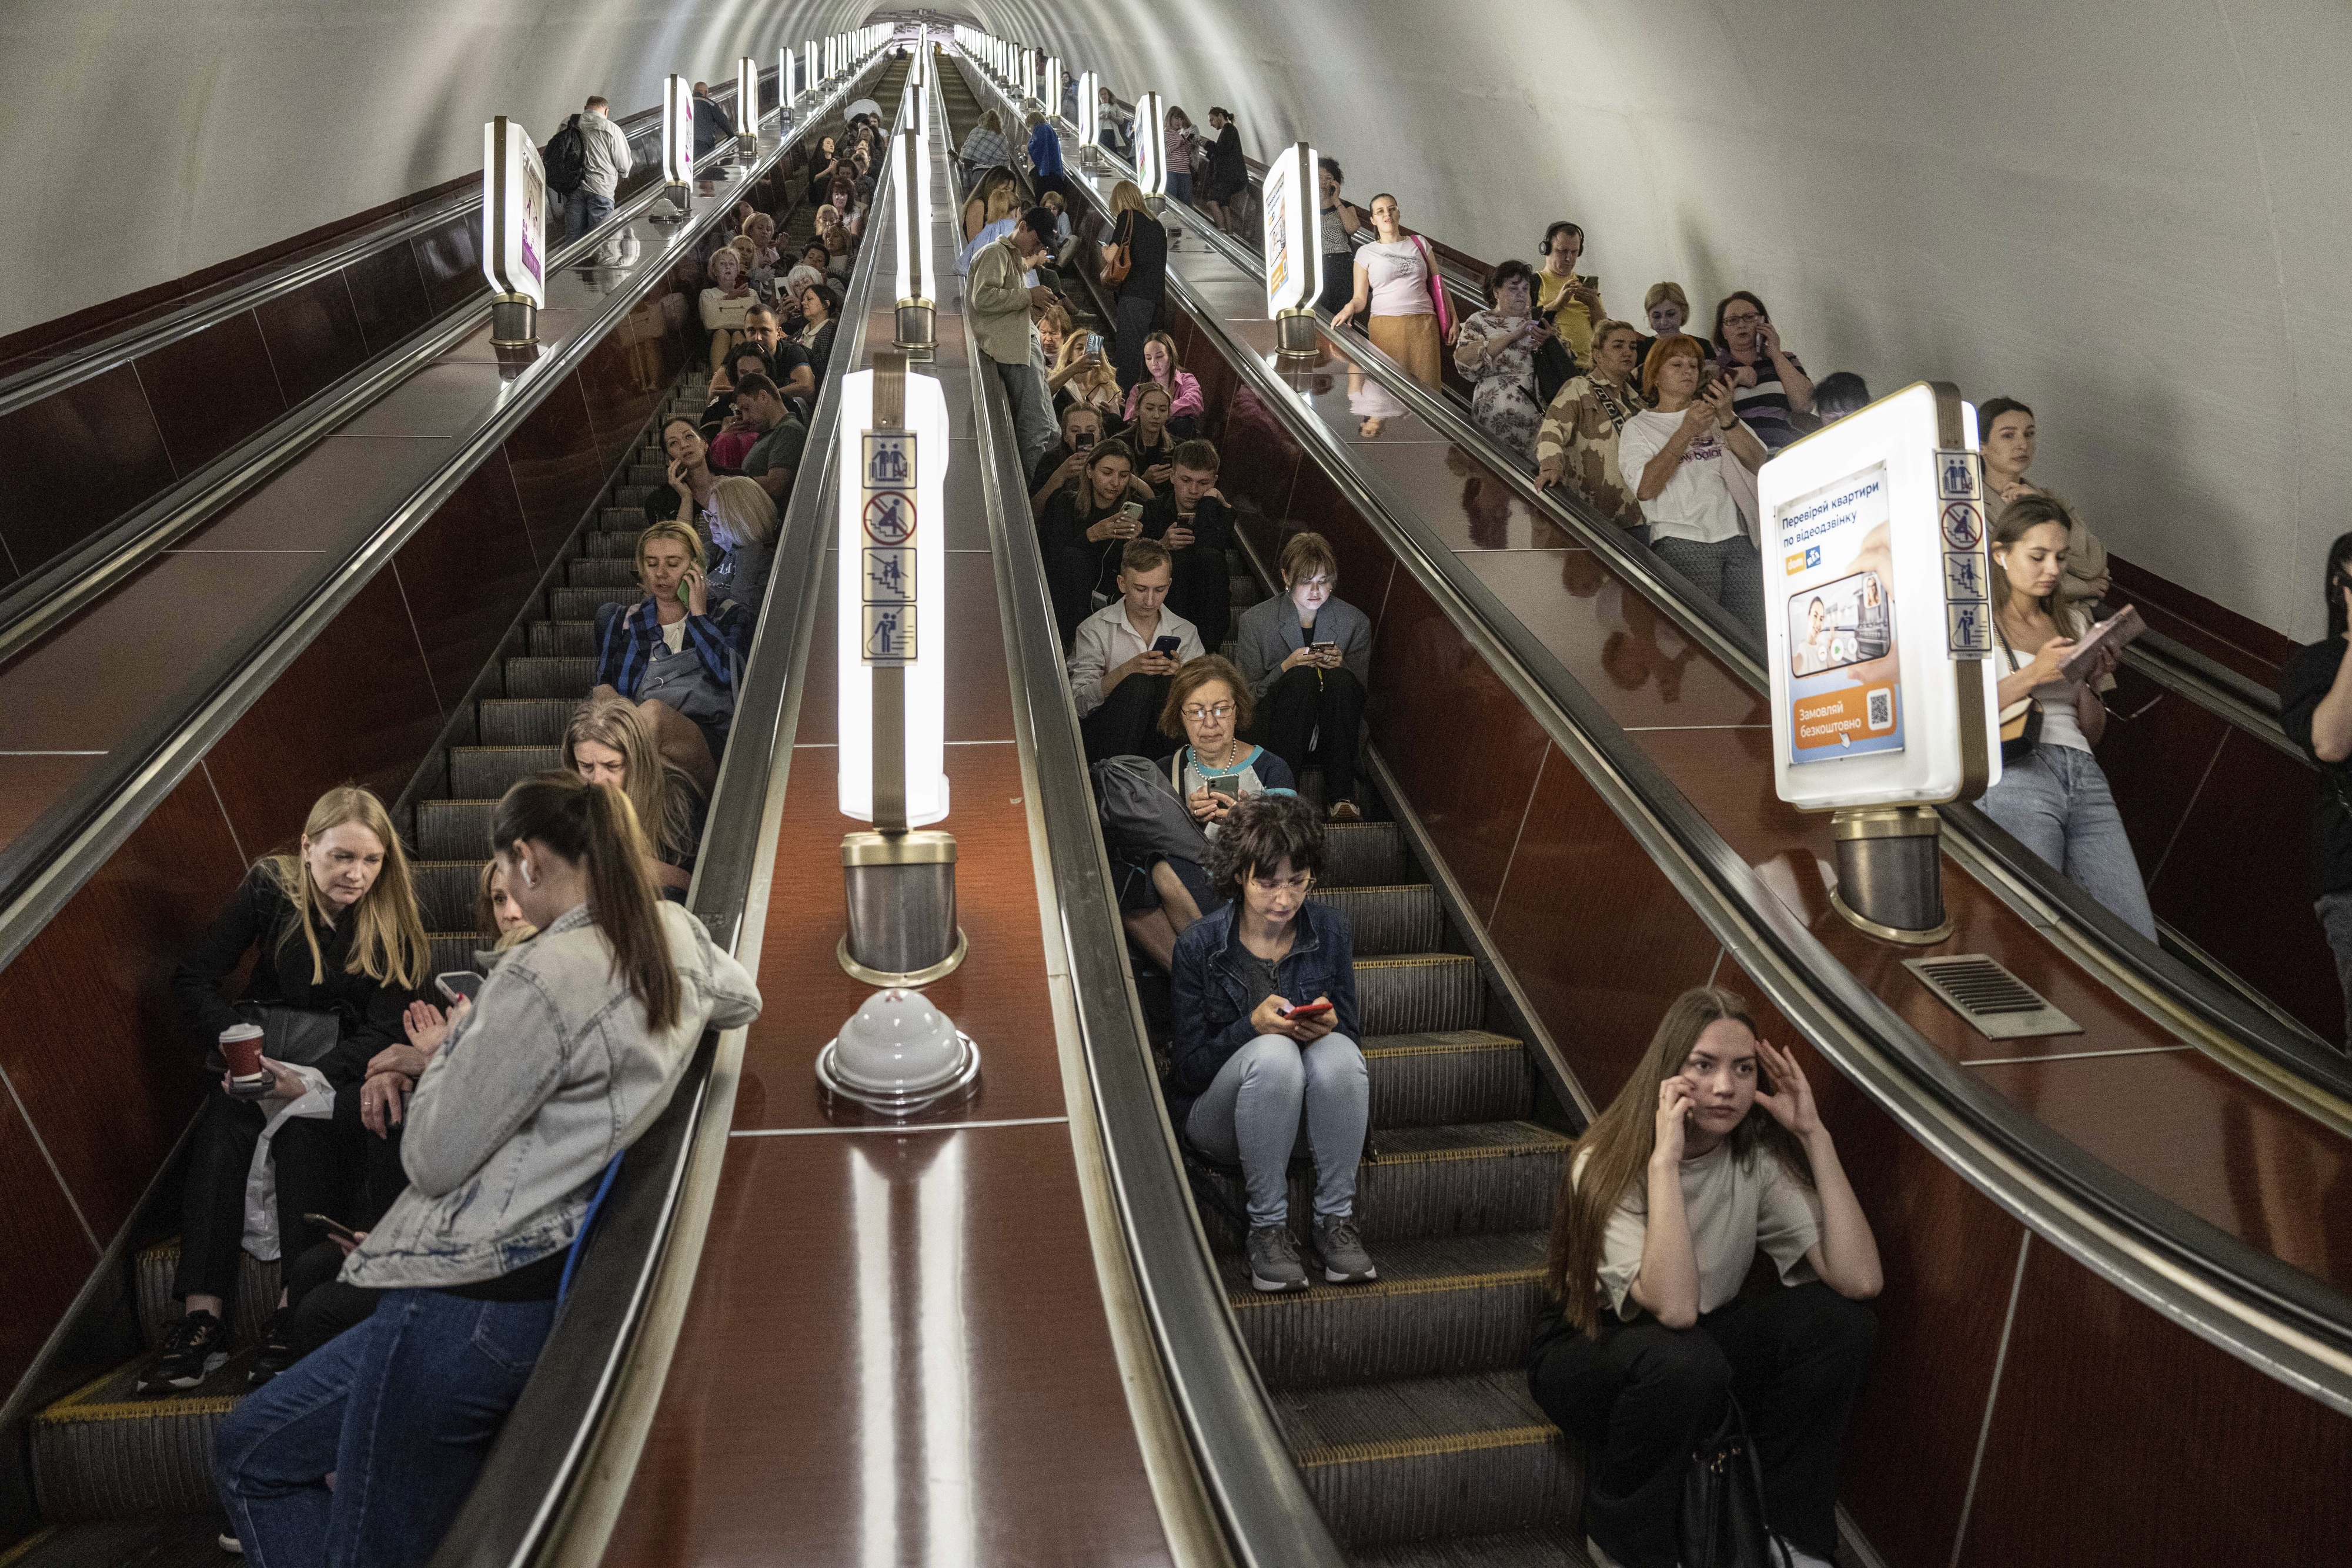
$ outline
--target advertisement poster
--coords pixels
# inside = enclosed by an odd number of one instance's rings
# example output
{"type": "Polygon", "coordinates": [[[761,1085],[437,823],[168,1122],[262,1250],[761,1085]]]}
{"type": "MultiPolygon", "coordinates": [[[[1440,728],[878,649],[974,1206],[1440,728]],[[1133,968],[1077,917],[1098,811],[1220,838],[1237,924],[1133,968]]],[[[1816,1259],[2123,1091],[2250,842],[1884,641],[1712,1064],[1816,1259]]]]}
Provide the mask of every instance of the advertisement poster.
{"type": "Polygon", "coordinates": [[[1773,516],[1773,532],[1782,563],[1783,614],[1787,617],[1791,764],[1809,764],[1905,749],[1905,737],[1885,465],[1883,461],[1780,505],[1773,516]]]}
{"type": "Polygon", "coordinates": [[[1262,188],[1266,251],[1265,274],[1268,298],[1276,310],[1289,304],[1292,179],[1289,161],[1278,160],[1268,168],[1262,188]]]}
{"type": "Polygon", "coordinates": [[[527,136],[521,136],[518,151],[520,197],[520,262],[530,281],[524,291],[543,307],[545,297],[544,240],[548,228],[548,192],[542,159],[527,136]]]}

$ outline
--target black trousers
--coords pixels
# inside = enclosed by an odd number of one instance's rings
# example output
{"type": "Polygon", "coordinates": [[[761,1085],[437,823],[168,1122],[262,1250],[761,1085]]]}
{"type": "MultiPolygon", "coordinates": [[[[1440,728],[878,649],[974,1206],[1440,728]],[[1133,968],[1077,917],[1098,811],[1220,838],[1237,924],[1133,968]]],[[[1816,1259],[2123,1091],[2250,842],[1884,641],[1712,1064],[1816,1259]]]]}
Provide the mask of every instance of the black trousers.
{"type": "Polygon", "coordinates": [[[290,1259],[312,1249],[327,1240],[326,1230],[302,1217],[310,1212],[323,1213],[356,1229],[370,1229],[407,1183],[400,1155],[401,1127],[393,1124],[383,1138],[367,1129],[360,1117],[362,1085],[356,1082],[339,1088],[331,1118],[290,1118],[273,1137],[273,1153],[281,1196],[290,1182],[311,1198],[297,1210],[280,1204],[281,1255],[290,1259]]]}
{"type": "Polygon", "coordinates": [[[331,1240],[305,1251],[294,1260],[285,1272],[285,1289],[292,1316],[287,1342],[299,1360],[371,1316],[383,1292],[344,1283],[338,1277],[346,1255],[331,1240]]]}
{"type": "Polygon", "coordinates": [[[1531,1395],[1555,1422],[1591,1451],[1585,1525],[1593,1541],[1628,1568],[1675,1568],[1678,1507],[1692,1448],[1722,1418],[1726,1393],[1736,1394],[1762,1464],[1767,1516],[1775,1531],[1805,1551],[1833,1561],[1839,1541],[1834,1511],[1848,1416],[1870,1367],[1876,1329],[1869,1309],[1816,1281],[1730,1302],[1680,1332],[1649,1322],[1604,1327],[1596,1338],[1575,1333],[1555,1317],[1530,1354],[1531,1395]]]}
{"type": "MultiPolygon", "coordinates": [[[[173,1288],[175,1300],[200,1293],[219,1296],[224,1303],[224,1321],[234,1309],[245,1220],[245,1195],[254,1153],[267,1119],[258,1103],[234,1100],[215,1084],[207,1090],[192,1134],[190,1158],[184,1180],[179,1261],[173,1288]]],[[[276,1197],[281,1239],[316,1231],[299,1218],[310,1211],[334,1212],[342,1198],[342,1183],[313,1164],[302,1163],[290,1170],[281,1162],[276,1171],[276,1197]]],[[[299,1118],[287,1123],[273,1140],[273,1160],[281,1153],[287,1131],[302,1124],[299,1118]]],[[[281,1255],[291,1257],[296,1246],[289,1245],[281,1255]]]]}
{"type": "Polygon", "coordinates": [[[1066,650],[1072,644],[1077,625],[1095,611],[1094,595],[1097,591],[1117,594],[1116,579],[1125,541],[1116,538],[1046,549],[1046,565],[1049,592],[1055,608],[1057,628],[1066,650]]]}
{"type": "Polygon", "coordinates": [[[1231,573],[1223,551],[1198,543],[1172,551],[1172,578],[1167,600],[1168,608],[1196,627],[1204,652],[1218,654],[1229,634],[1231,622],[1231,573]]]}
{"type": "Polygon", "coordinates": [[[1174,677],[1131,674],[1120,682],[1102,703],[1080,722],[1088,765],[1110,757],[1140,756],[1156,759],[1171,754],[1178,743],[1161,734],[1156,726],[1174,677]]]}
{"type": "Polygon", "coordinates": [[[1351,673],[1343,668],[1323,669],[1301,664],[1284,674],[1260,701],[1255,724],[1259,741],[1289,766],[1295,779],[1302,777],[1310,757],[1310,739],[1319,730],[1319,743],[1311,753],[1323,770],[1326,800],[1353,800],[1365,690],[1351,673]]]}

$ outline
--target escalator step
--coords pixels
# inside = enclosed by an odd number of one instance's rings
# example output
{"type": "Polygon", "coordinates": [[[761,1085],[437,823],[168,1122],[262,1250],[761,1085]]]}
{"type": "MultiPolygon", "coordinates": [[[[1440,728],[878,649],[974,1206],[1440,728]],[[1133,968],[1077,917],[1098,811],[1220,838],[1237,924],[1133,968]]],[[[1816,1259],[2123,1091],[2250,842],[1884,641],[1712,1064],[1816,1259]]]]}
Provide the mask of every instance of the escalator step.
{"type": "Polygon", "coordinates": [[[473,927],[482,860],[459,858],[449,860],[419,860],[412,862],[412,874],[424,923],[429,933],[469,932],[473,927]]]}
{"type": "Polygon", "coordinates": [[[583,557],[632,560],[634,557],[637,540],[642,531],[642,516],[632,507],[625,515],[637,518],[640,527],[593,530],[583,534],[582,540],[583,557]]]}
{"type": "Polygon", "coordinates": [[[248,1345],[192,1391],[169,1397],[142,1397],[134,1392],[137,1375],[150,1358],[131,1362],[42,1410],[30,1423],[29,1449],[35,1490],[44,1520],[62,1523],[149,1512],[197,1512],[217,1508],[212,1459],[217,1426],[244,1392],[245,1375],[257,1351],[248,1345]]]}
{"type": "MultiPolygon", "coordinates": [[[[180,1249],[176,1236],[150,1245],[136,1253],[134,1269],[135,1305],[144,1342],[151,1350],[160,1345],[170,1322],[180,1314],[173,1294],[173,1281],[179,1263],[180,1249]]],[[[242,1345],[257,1341],[269,1312],[274,1309],[279,1288],[279,1263],[264,1261],[240,1250],[237,1297],[230,1308],[232,1343],[242,1345]]]]}
{"type": "Polygon", "coordinates": [[[559,699],[487,698],[478,705],[480,738],[487,745],[559,745],[578,703],[559,699]]]}
{"type": "MultiPolygon", "coordinates": [[[[1402,1239],[1537,1230],[1548,1227],[1570,1140],[1529,1121],[1381,1129],[1374,1137],[1375,1158],[1360,1165],[1357,1211],[1368,1244],[1402,1239]]],[[[1304,1240],[1311,1214],[1311,1169],[1301,1160],[1289,1172],[1289,1209],[1294,1228],[1304,1240]]],[[[1239,1249],[1243,1239],[1227,1215],[1214,1205],[1203,1205],[1200,1215],[1213,1244],[1221,1253],[1239,1249]]],[[[1225,1186],[1234,1214],[1244,1212],[1241,1178],[1235,1171],[1211,1176],[1225,1186]]]]}
{"type": "Polygon", "coordinates": [[[584,556],[572,560],[567,569],[568,585],[574,588],[635,589],[638,583],[636,562],[625,556],[617,558],[584,556]]]}
{"type": "Polygon", "coordinates": [[[598,608],[606,603],[632,604],[644,596],[641,590],[633,584],[625,587],[600,588],[557,587],[549,591],[547,618],[551,620],[595,622],[598,608]]]}
{"type": "Polygon", "coordinates": [[[1571,1523],[1496,1535],[1404,1542],[1363,1550],[1349,1554],[1356,1568],[1592,1568],[1592,1560],[1586,1554],[1584,1531],[1571,1523]]]}
{"type": "Polygon", "coordinates": [[[1426,952],[1437,948],[1443,937],[1443,919],[1434,886],[1425,883],[1319,889],[1313,894],[1316,901],[1336,908],[1347,917],[1352,936],[1354,950],[1359,956],[1426,952]]]}
{"type": "Polygon", "coordinates": [[[514,698],[567,698],[575,702],[587,696],[594,684],[596,660],[593,658],[548,658],[519,657],[506,661],[505,674],[507,695],[514,698]]]}
{"type": "Polygon", "coordinates": [[[562,767],[560,747],[457,747],[449,751],[449,776],[453,799],[498,800],[515,781],[533,774],[556,770],[562,767]]]}
{"type": "Polygon", "coordinates": [[[420,800],[416,805],[416,825],[420,859],[445,861],[472,860],[478,862],[489,854],[489,834],[496,808],[494,800],[420,800]]]}
{"type": "Polygon", "coordinates": [[[1477,1030],[1369,1035],[1360,1042],[1370,1081],[1371,1122],[1375,1128],[1440,1125],[1450,1123],[1516,1120],[1530,1116],[1534,1108],[1534,1082],[1522,1041],[1512,1037],[1477,1030]]]}
{"type": "Polygon", "coordinates": [[[1333,1533],[1349,1544],[1370,1544],[1556,1525],[1574,1517],[1580,1504],[1580,1471],[1575,1448],[1543,1414],[1528,1392],[1523,1370],[1512,1369],[1486,1374],[1277,1393],[1274,1402],[1307,1487],[1333,1533]]]}
{"type": "MultiPolygon", "coordinates": [[[[454,932],[436,932],[427,934],[433,957],[433,974],[437,975],[478,968],[476,954],[486,946],[477,935],[468,929],[454,932]]],[[[428,997],[438,1005],[440,998],[436,991],[428,997]]]]}
{"type": "MultiPolygon", "coordinates": [[[[599,509],[597,522],[600,528],[625,533],[633,539],[645,525],[642,504],[624,504],[617,502],[599,509]]],[[[591,552],[595,553],[627,553],[625,549],[619,552],[591,552]]]]}
{"type": "Polygon", "coordinates": [[[1316,1285],[1304,1292],[1264,1294],[1250,1286],[1246,1260],[1235,1253],[1220,1258],[1220,1270],[1237,1324],[1261,1377],[1272,1387],[1294,1388],[1496,1371],[1523,1364],[1533,1324],[1542,1310],[1548,1234],[1540,1230],[1483,1236],[1446,1237],[1391,1242],[1374,1257],[1380,1277],[1365,1285],[1316,1285]]]}
{"type": "Polygon", "coordinates": [[[1367,1035],[1471,1029],[1479,1026],[1483,1013],[1483,986],[1475,960],[1466,955],[1423,953],[1358,959],[1355,967],[1362,1030],[1367,1035]]]}
{"type": "Polygon", "coordinates": [[[215,1568],[234,1561],[215,1542],[225,1523],[216,1506],[204,1512],[152,1513],[47,1527],[0,1557],[4,1568],[215,1568]]]}
{"type": "Polygon", "coordinates": [[[594,622],[591,622],[540,621],[529,624],[529,653],[538,657],[571,657],[593,658],[596,653],[594,622]]]}
{"type": "Polygon", "coordinates": [[[1399,884],[1409,879],[1400,829],[1391,821],[1328,824],[1325,830],[1325,865],[1318,881],[1324,888],[1399,884]]]}
{"type": "Polygon", "coordinates": [[[631,483],[615,486],[612,495],[612,502],[614,507],[635,510],[643,507],[654,494],[656,486],[631,483]]]}
{"type": "Polygon", "coordinates": [[[1236,615],[1244,609],[1255,603],[1265,597],[1253,575],[1238,574],[1229,577],[1230,605],[1236,615]]]}
{"type": "Polygon", "coordinates": [[[656,463],[633,463],[626,473],[625,483],[632,486],[655,487],[665,482],[661,465],[656,463]]]}

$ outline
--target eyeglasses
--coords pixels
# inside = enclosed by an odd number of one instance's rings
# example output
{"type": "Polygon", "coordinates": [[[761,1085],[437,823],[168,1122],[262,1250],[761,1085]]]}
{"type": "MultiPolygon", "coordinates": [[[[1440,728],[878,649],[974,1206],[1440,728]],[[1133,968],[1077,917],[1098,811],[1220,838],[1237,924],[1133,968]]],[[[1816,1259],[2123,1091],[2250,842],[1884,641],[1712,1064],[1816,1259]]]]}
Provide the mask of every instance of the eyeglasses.
{"type": "Polygon", "coordinates": [[[1198,722],[1212,718],[1223,719],[1231,716],[1235,712],[1235,705],[1230,701],[1209,706],[1192,705],[1181,708],[1181,716],[1188,721],[1198,722]]]}
{"type": "Polygon", "coordinates": [[[1759,313],[1750,313],[1727,315],[1723,318],[1723,325],[1727,326],[1740,324],[1750,324],[1765,319],[1759,313]]]}

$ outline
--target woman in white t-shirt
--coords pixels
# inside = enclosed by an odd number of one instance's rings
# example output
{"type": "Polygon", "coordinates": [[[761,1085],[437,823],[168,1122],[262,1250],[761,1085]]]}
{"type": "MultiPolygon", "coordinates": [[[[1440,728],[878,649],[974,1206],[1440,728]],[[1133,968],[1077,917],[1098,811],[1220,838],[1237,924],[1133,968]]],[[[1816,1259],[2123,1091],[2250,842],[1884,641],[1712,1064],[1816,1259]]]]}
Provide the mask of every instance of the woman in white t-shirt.
{"type": "Polygon", "coordinates": [[[1769,455],[1760,441],[1733,413],[1731,390],[1720,382],[1702,387],[1705,351],[1696,339],[1679,334],[1659,340],[1651,349],[1643,368],[1643,392],[1653,407],[1630,418],[1619,434],[1619,469],[1633,485],[1648,525],[1648,542],[1655,552],[1762,639],[1764,609],[1760,557],[1746,528],[1734,486],[1753,503],[1752,474],[1769,455]]]}
{"type": "Polygon", "coordinates": [[[1718,1430],[1735,1392],[1762,1467],[1765,1511],[1801,1568],[1827,1568],[1837,1550],[1836,1490],[1848,1415],[1869,1368],[1876,1326],[1861,1302],[1879,1292],[1883,1274],[1874,1238],[1794,1056],[1759,1040],[1743,999],[1726,990],[1700,987],[1675,998],[1623,1089],[1579,1141],[1557,1207],[1547,1283],[1562,1306],[1541,1325],[1529,1357],[1529,1391],[1549,1416],[1592,1452],[1586,1507],[1590,1555],[1601,1566],[1675,1563],[1679,1511],[1691,1454],[1718,1430]],[[1759,1248],[1775,1262],[1781,1289],[1746,1298],[1740,1289],[1759,1248]]]}
{"type": "Polygon", "coordinates": [[[1455,340],[1456,330],[1437,270],[1434,255],[1425,239],[1403,229],[1398,199],[1387,192],[1374,196],[1370,211],[1378,239],[1355,253],[1353,296],[1332,318],[1336,328],[1361,316],[1372,342],[1424,387],[1435,392],[1443,386],[1443,348],[1455,340]]]}
{"type": "Polygon", "coordinates": [[[2083,629],[2084,610],[2063,597],[2073,519],[2064,503],[2046,495],[2026,494],[2006,505],[1990,538],[1998,651],[1996,664],[2005,737],[2012,721],[2026,720],[2030,732],[2004,744],[2003,777],[1980,798],[1986,814],[2153,943],[2158,936],[2143,878],[2105,776],[2092,749],[2103,734],[2106,713],[2096,686],[2114,669],[2115,650],[2104,650],[2083,679],[2065,680],[2061,672],[2083,629]]]}

